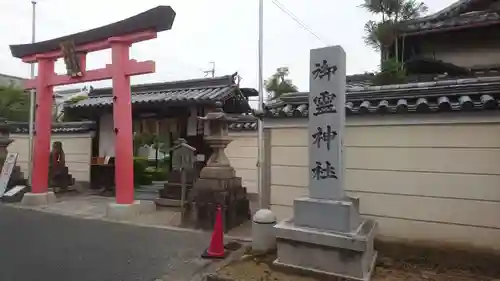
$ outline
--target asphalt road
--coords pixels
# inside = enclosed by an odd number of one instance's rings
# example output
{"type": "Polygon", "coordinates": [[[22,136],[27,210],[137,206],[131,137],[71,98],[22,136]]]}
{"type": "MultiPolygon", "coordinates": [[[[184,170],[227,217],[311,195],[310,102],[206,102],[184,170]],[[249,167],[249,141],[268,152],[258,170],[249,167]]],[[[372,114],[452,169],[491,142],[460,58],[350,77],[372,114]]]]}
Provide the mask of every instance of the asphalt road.
{"type": "Polygon", "coordinates": [[[209,237],[203,234],[142,227],[99,221],[74,218],[2,206],[0,204],[0,281],[152,281],[162,277],[166,280],[186,280],[202,269],[206,262],[198,258],[207,245],[209,237]]]}

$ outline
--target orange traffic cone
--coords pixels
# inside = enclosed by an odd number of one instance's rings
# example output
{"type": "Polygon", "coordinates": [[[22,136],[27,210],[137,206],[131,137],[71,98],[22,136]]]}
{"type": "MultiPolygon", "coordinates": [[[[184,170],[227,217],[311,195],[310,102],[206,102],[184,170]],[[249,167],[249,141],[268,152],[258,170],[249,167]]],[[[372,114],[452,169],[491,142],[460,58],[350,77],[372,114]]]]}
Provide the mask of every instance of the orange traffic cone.
{"type": "Polygon", "coordinates": [[[216,218],[214,228],[212,235],[210,244],[208,249],[202,254],[202,258],[213,259],[220,259],[224,258],[226,254],[225,252],[223,238],[224,234],[223,230],[222,213],[221,207],[217,205],[216,218]]]}

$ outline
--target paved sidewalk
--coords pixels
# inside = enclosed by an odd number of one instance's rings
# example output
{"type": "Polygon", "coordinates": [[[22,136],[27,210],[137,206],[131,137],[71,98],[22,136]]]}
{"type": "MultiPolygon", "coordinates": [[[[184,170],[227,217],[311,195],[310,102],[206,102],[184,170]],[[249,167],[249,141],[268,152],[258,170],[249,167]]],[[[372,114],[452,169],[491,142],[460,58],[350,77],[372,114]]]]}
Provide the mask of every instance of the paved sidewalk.
{"type": "MultiPolygon", "coordinates": [[[[81,194],[66,194],[68,195],[58,196],[57,202],[49,205],[30,207],[23,206],[19,203],[8,205],[12,207],[24,209],[28,209],[50,213],[87,219],[108,220],[105,218],[106,212],[106,206],[110,203],[114,202],[115,198],[81,194]]],[[[180,228],[181,216],[179,208],[171,207],[173,208],[160,207],[155,212],[148,214],[142,214],[132,219],[125,221],[120,221],[123,223],[144,226],[149,226],[161,228],[176,229],[180,228]]],[[[251,221],[232,230],[227,234],[230,236],[247,239],[251,236],[251,221]]],[[[193,232],[202,232],[194,229],[181,228],[193,232]]]]}

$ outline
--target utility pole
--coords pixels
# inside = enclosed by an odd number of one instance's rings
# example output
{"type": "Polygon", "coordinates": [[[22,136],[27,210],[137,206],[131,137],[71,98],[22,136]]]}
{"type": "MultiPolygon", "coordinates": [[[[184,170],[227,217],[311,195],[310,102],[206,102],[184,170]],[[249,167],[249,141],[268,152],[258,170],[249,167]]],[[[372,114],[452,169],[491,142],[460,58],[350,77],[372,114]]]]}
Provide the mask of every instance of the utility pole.
{"type": "Polygon", "coordinates": [[[211,77],[214,78],[215,76],[215,62],[212,61],[212,62],[209,63],[213,66],[212,67],[210,70],[202,71],[205,73],[205,77],[209,76],[207,75],[211,73],[211,77]]]}
{"type": "MultiPolygon", "coordinates": [[[[263,94],[264,89],[263,72],[263,27],[264,5],[263,0],[259,0],[259,23],[258,56],[258,90],[259,94],[258,99],[258,111],[263,113],[264,92],[263,94]]],[[[264,148],[263,137],[264,133],[263,128],[263,123],[261,118],[259,118],[258,123],[258,150],[257,169],[258,171],[257,176],[257,180],[259,196],[259,208],[268,208],[268,206],[263,206],[267,200],[262,197],[267,196],[264,193],[264,167],[263,163],[264,157],[264,148]]]]}
{"type": "MultiPolygon", "coordinates": [[[[33,144],[34,130],[35,96],[35,90],[31,88],[30,93],[30,100],[29,123],[29,147],[28,154],[29,158],[28,169],[28,180],[31,187],[32,181],[33,159],[33,144]]],[[[36,6],[37,2],[36,0],[32,0],[32,43],[35,43],[36,39],[36,6]]],[[[35,64],[31,62],[30,69],[30,76],[33,80],[35,76],[35,64]]]]}

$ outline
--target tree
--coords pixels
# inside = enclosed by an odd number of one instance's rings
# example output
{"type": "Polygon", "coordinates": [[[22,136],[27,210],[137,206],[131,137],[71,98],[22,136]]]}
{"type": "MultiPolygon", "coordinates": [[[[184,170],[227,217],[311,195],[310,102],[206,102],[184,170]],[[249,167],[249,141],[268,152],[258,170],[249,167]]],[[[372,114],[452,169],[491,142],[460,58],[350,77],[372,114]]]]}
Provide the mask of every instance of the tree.
{"type": "Polygon", "coordinates": [[[381,17],[380,21],[369,20],[364,26],[365,34],[364,38],[365,44],[376,50],[381,52],[381,57],[380,72],[376,74],[372,82],[376,85],[381,85],[399,83],[404,83],[406,76],[403,60],[404,48],[404,41],[402,45],[403,50],[399,52],[398,31],[398,27],[401,22],[416,19],[423,15],[428,9],[424,3],[416,0],[365,0],[361,7],[374,14],[381,17]],[[389,59],[389,54],[388,49],[393,45],[395,57],[389,59]]]}
{"type": "Polygon", "coordinates": [[[265,90],[267,91],[269,100],[275,99],[282,95],[286,93],[297,92],[297,87],[293,84],[291,80],[285,78],[289,75],[289,71],[288,67],[279,67],[276,71],[269,79],[265,81],[265,90]]]}
{"type": "Polygon", "coordinates": [[[29,94],[25,92],[21,89],[10,87],[0,86],[0,117],[5,118],[10,121],[22,121],[26,122],[29,121],[29,107],[30,101],[29,94]]]}
{"type": "Polygon", "coordinates": [[[365,0],[365,3],[360,6],[373,14],[381,17],[380,21],[369,20],[364,26],[365,32],[364,40],[367,45],[381,52],[382,61],[388,59],[387,47],[388,48],[393,45],[395,49],[396,60],[399,60],[397,28],[398,24],[404,21],[416,19],[422,16],[428,9],[424,3],[416,0],[365,0]]]}

